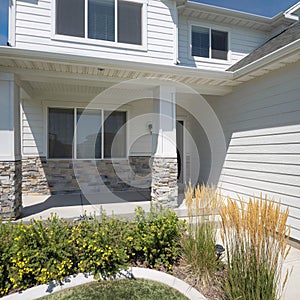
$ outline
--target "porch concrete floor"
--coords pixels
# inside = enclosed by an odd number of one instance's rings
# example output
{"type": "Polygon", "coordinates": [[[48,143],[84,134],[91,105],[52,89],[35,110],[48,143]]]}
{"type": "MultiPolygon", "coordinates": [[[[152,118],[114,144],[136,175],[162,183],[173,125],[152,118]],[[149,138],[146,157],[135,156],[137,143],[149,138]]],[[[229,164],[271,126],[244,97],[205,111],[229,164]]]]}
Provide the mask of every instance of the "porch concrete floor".
{"type": "Polygon", "coordinates": [[[23,210],[20,220],[24,221],[28,221],[33,218],[38,219],[45,219],[54,213],[60,217],[68,219],[73,219],[78,217],[81,215],[86,214],[87,216],[96,214],[96,217],[100,215],[102,208],[109,215],[113,214],[118,215],[129,215],[133,214],[136,207],[139,206],[143,207],[148,212],[150,207],[149,193],[143,192],[137,192],[125,191],[123,192],[106,192],[94,194],[90,194],[85,196],[79,193],[75,194],[64,194],[45,196],[23,196],[23,210]]]}

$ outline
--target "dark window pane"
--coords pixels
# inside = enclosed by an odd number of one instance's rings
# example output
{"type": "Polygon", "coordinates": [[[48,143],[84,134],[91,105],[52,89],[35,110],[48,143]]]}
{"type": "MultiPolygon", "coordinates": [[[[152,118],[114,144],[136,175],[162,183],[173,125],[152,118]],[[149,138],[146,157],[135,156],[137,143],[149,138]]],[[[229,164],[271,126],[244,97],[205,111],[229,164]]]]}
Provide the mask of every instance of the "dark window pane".
{"type": "Polygon", "coordinates": [[[142,4],[126,2],[127,1],[118,1],[118,42],[142,45],[142,4]]]}
{"type": "Polygon", "coordinates": [[[76,129],[77,137],[77,158],[86,159],[101,158],[101,110],[77,109],[77,125],[76,129]]]}
{"type": "Polygon", "coordinates": [[[228,34],[229,33],[220,31],[214,30],[212,30],[212,58],[227,60],[228,46],[228,34]]]}
{"type": "Polygon", "coordinates": [[[113,41],[115,40],[115,4],[114,0],[88,0],[88,37],[94,39],[113,41]]]}
{"type": "Polygon", "coordinates": [[[104,157],[107,158],[115,157],[117,158],[126,156],[126,126],[122,126],[126,123],[126,112],[121,112],[115,111],[111,112],[109,111],[105,111],[104,132],[104,157]]]}
{"type": "Polygon", "coordinates": [[[49,108],[48,129],[48,140],[49,154],[49,158],[72,158],[72,147],[74,131],[74,111],[75,110],[71,109],[49,108]]]}
{"type": "Polygon", "coordinates": [[[84,31],[85,33],[84,27],[85,21],[84,23],[85,9],[85,0],[56,0],[56,33],[59,34],[80,37],[84,37],[84,31]]]}
{"type": "Polygon", "coordinates": [[[197,26],[192,26],[192,56],[205,57],[209,58],[209,30],[210,29],[197,26]]]}

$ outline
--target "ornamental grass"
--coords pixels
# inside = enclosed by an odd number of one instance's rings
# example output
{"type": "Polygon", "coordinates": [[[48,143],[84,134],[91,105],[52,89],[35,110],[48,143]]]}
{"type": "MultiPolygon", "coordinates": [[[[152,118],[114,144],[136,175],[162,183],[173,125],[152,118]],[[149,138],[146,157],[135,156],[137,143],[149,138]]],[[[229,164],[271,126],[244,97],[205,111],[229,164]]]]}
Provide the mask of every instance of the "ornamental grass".
{"type": "Polygon", "coordinates": [[[290,272],[286,273],[281,286],[281,277],[283,261],[291,250],[287,243],[289,237],[290,231],[286,223],[288,216],[288,209],[282,210],[279,204],[265,197],[260,196],[260,199],[254,199],[250,198],[247,204],[241,201],[235,201],[227,197],[227,204],[223,206],[221,210],[222,226],[222,232],[221,234],[223,242],[226,246],[227,258],[227,275],[224,281],[224,288],[226,299],[261,300],[272,300],[279,299],[290,272]]]}
{"type": "Polygon", "coordinates": [[[199,282],[205,286],[206,286],[210,283],[214,273],[220,266],[221,262],[217,260],[215,252],[217,231],[219,225],[217,214],[221,205],[221,198],[213,187],[202,185],[197,185],[195,188],[190,184],[186,187],[185,196],[186,205],[188,209],[188,226],[186,234],[183,239],[182,244],[183,254],[182,252],[182,257],[189,270],[197,277],[199,282]]]}

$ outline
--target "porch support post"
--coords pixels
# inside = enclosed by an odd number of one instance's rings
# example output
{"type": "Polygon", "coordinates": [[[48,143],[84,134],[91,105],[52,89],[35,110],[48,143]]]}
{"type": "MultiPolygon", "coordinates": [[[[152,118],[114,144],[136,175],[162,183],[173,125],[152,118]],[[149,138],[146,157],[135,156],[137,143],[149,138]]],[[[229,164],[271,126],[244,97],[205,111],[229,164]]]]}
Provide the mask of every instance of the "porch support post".
{"type": "Polygon", "coordinates": [[[21,158],[20,143],[20,91],[19,87],[16,83],[16,79],[13,73],[0,73],[0,155],[0,216],[7,218],[11,217],[15,219],[20,216],[22,208],[22,193],[21,189],[22,181],[21,158]]]}
{"type": "Polygon", "coordinates": [[[152,174],[151,195],[152,201],[163,204],[164,206],[171,207],[177,207],[178,190],[177,181],[177,162],[176,139],[176,101],[175,97],[176,93],[175,87],[171,85],[162,85],[154,89],[153,110],[153,131],[152,139],[153,143],[152,160],[152,174]]]}

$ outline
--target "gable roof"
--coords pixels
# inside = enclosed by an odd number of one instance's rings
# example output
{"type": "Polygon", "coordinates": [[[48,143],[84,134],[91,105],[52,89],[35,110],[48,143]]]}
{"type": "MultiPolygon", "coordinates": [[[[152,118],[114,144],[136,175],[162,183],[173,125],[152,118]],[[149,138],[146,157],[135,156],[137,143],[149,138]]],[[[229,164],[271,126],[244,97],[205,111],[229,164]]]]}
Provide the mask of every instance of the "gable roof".
{"type": "Polygon", "coordinates": [[[230,67],[227,71],[235,71],[240,69],[258,60],[287,45],[300,39],[300,22],[297,22],[284,30],[280,33],[270,39],[266,42],[237,63],[230,67]]]}

